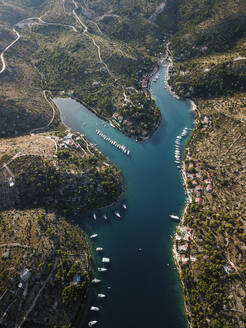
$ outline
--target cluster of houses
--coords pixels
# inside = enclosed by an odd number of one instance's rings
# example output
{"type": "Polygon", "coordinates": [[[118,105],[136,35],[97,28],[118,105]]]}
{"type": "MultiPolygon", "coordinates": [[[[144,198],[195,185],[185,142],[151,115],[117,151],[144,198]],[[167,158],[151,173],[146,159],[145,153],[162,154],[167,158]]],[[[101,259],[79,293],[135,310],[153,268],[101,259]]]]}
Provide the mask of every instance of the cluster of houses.
{"type": "MultiPolygon", "coordinates": [[[[124,119],[122,115],[118,113],[114,113],[112,117],[112,119],[113,123],[117,125],[118,127],[121,123],[123,127],[132,134],[134,135],[136,132],[136,128],[135,130],[134,124],[133,122],[127,119],[124,119]]],[[[142,138],[147,137],[149,133],[147,130],[148,127],[147,124],[144,124],[144,129],[141,130],[141,134],[142,138]]],[[[133,118],[137,118],[139,115],[138,111],[137,113],[136,111],[132,116],[133,118]]]]}
{"type": "Polygon", "coordinates": [[[190,260],[194,261],[197,259],[195,258],[190,256],[190,246],[193,236],[193,229],[181,225],[176,235],[176,246],[175,244],[176,249],[176,253],[177,259],[181,264],[185,266],[188,265],[188,264],[190,260]]]}
{"type": "MultiPolygon", "coordinates": [[[[57,137],[55,141],[57,142],[59,148],[61,149],[65,149],[69,147],[69,146],[77,148],[79,148],[79,146],[75,141],[73,138],[75,135],[70,132],[67,135],[62,138],[57,137]]],[[[76,137],[76,139],[77,141],[77,138],[80,139],[80,137],[76,137]]]]}
{"type": "Polygon", "coordinates": [[[203,131],[203,132],[207,130],[210,124],[210,121],[208,117],[206,115],[201,122],[202,126],[201,131],[203,131]]]}
{"type": "Polygon", "coordinates": [[[148,87],[149,80],[151,77],[151,76],[155,75],[159,68],[159,66],[157,63],[154,67],[153,71],[151,71],[153,72],[149,74],[145,74],[142,79],[141,84],[142,88],[147,91],[148,87]]]}
{"type": "Polygon", "coordinates": [[[210,177],[206,171],[200,172],[196,172],[195,165],[193,162],[189,162],[188,169],[188,171],[195,171],[192,173],[187,173],[187,177],[190,181],[190,185],[187,191],[189,195],[193,198],[194,198],[195,203],[200,204],[202,204],[204,200],[204,194],[213,192],[213,188],[214,186],[212,177],[210,177]]]}

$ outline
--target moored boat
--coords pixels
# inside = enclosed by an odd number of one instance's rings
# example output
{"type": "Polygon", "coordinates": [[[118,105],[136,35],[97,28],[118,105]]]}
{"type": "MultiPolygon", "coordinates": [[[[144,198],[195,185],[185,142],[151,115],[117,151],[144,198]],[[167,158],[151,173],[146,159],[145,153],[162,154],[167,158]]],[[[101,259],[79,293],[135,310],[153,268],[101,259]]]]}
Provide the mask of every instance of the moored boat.
{"type": "Polygon", "coordinates": [[[96,251],[103,251],[103,248],[102,247],[98,247],[97,246],[96,251]]]}
{"type": "Polygon", "coordinates": [[[97,234],[92,234],[90,237],[90,239],[93,239],[97,237],[99,235],[97,234]]]}
{"type": "Polygon", "coordinates": [[[169,217],[175,220],[179,220],[181,219],[177,216],[172,214],[168,216],[171,216],[169,217]]]}
{"type": "Polygon", "coordinates": [[[102,281],[100,279],[94,278],[91,282],[94,284],[100,283],[102,281]]]}
{"type": "Polygon", "coordinates": [[[88,325],[90,327],[94,326],[98,321],[94,320],[93,320],[89,322],[88,325]]]}
{"type": "Polygon", "coordinates": [[[91,306],[90,309],[92,311],[99,311],[101,309],[99,307],[91,306]]]}
{"type": "Polygon", "coordinates": [[[105,298],[107,296],[105,294],[101,294],[101,293],[96,296],[99,298],[105,298]]]}
{"type": "Polygon", "coordinates": [[[108,269],[103,267],[99,267],[98,270],[100,272],[104,272],[108,270],[108,269]]]}
{"type": "Polygon", "coordinates": [[[103,257],[102,260],[103,263],[109,263],[110,261],[110,259],[105,257],[103,257]]]}
{"type": "Polygon", "coordinates": [[[121,216],[119,212],[115,212],[115,215],[120,218],[121,216]]]}

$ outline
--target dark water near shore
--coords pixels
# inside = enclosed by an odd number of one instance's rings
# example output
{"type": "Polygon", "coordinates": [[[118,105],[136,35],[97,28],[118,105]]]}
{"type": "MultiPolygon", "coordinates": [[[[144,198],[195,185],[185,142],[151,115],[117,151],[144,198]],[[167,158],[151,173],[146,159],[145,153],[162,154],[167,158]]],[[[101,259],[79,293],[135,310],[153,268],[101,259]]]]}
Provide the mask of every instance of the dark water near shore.
{"type": "Polygon", "coordinates": [[[110,208],[97,212],[97,221],[93,220],[91,213],[81,221],[81,225],[89,235],[93,233],[99,233],[97,240],[91,242],[92,252],[97,247],[104,247],[103,255],[111,258],[111,263],[106,266],[110,269],[104,273],[96,272],[102,257],[94,251],[95,276],[103,281],[91,289],[89,297],[88,308],[92,305],[100,307],[100,313],[92,312],[87,309],[81,327],[86,327],[90,320],[99,320],[95,327],[114,328],[148,328],[152,327],[173,328],[182,328],[186,327],[181,288],[171,255],[172,240],[170,236],[175,231],[176,223],[169,218],[169,213],[180,215],[185,201],[185,196],[180,173],[174,162],[175,139],[182,131],[184,127],[192,128],[193,124],[193,118],[189,102],[179,101],[170,95],[164,87],[165,72],[166,68],[160,68],[160,77],[156,83],[152,83],[152,94],[164,117],[158,130],[148,142],[140,143],[128,138],[111,127],[104,128],[101,120],[78,103],[70,99],[54,99],[60,110],[62,119],[69,127],[82,133],[121,169],[125,179],[126,187],[126,193],[122,202],[110,208]],[[99,137],[96,133],[97,128],[116,141],[131,150],[131,156],[127,156],[99,137]],[[106,294],[107,298],[103,300],[95,298],[98,292],[106,294]],[[121,219],[117,219],[113,213],[116,209],[121,213],[121,219]],[[108,214],[109,220],[102,219],[104,212],[108,214]],[[122,203],[127,203],[127,210],[123,209],[122,203]]]}

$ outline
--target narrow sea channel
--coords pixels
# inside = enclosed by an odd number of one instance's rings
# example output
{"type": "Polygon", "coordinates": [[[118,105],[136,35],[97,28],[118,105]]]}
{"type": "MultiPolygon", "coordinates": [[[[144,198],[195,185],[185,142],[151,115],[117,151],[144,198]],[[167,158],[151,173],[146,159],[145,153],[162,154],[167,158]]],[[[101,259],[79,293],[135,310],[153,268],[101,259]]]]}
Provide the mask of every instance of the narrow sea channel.
{"type": "MultiPolygon", "coordinates": [[[[158,130],[148,142],[140,143],[128,138],[115,129],[109,126],[104,128],[103,121],[72,99],[55,99],[56,104],[60,110],[62,121],[73,129],[82,133],[121,169],[125,179],[126,187],[126,193],[122,202],[107,209],[97,212],[97,220],[92,219],[92,212],[79,220],[81,226],[87,234],[98,233],[98,238],[94,241],[90,241],[95,269],[95,276],[103,281],[99,284],[93,286],[89,295],[88,306],[80,328],[88,327],[88,322],[92,320],[99,321],[94,327],[105,328],[149,328],[153,327],[172,328],[187,328],[184,312],[183,302],[181,289],[171,252],[172,242],[171,236],[175,231],[176,223],[170,219],[169,214],[179,215],[182,211],[185,201],[185,196],[180,172],[174,162],[175,140],[185,127],[193,128],[193,118],[190,102],[176,100],[164,87],[166,66],[159,69],[160,78],[156,82],[152,82],[151,91],[162,114],[163,120],[158,130]],[[96,134],[96,129],[100,129],[105,134],[131,150],[131,156],[127,156],[105,141],[96,134]],[[107,272],[97,272],[97,268],[101,262],[102,255],[95,252],[95,247],[104,247],[103,255],[111,259],[107,272]],[[100,312],[93,312],[88,309],[92,305],[99,307],[100,312]],[[99,299],[95,296],[99,293],[106,294],[106,299],[99,299]],[[117,209],[121,213],[121,219],[116,218],[114,213],[117,209]],[[109,219],[105,220],[102,215],[106,213],[109,219]],[[122,203],[127,203],[127,209],[123,208],[122,203]]],[[[181,151],[187,137],[182,139],[181,151]]]]}

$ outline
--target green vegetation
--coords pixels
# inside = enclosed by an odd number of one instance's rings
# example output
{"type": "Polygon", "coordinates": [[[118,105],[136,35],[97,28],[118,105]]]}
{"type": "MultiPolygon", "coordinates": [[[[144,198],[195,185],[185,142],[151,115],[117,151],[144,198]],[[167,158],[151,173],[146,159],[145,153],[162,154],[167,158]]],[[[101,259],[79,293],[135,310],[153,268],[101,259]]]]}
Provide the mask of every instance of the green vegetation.
{"type": "Polygon", "coordinates": [[[180,275],[184,284],[185,301],[189,311],[187,315],[192,327],[245,327],[245,321],[245,264],[245,194],[245,165],[244,161],[245,151],[244,143],[245,137],[245,91],[246,54],[245,31],[246,12],[245,1],[208,1],[192,1],[180,0],[174,16],[176,24],[174,33],[170,40],[170,49],[175,63],[170,69],[170,84],[173,91],[183,98],[192,98],[198,107],[195,113],[197,124],[187,144],[184,157],[186,165],[188,191],[191,202],[187,208],[183,224],[195,230],[186,255],[187,263],[180,266],[180,275]],[[196,189],[198,183],[202,188],[196,189]],[[209,182],[204,182],[209,178],[209,182]]]}

